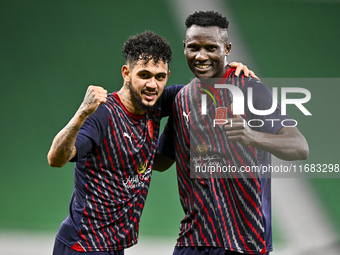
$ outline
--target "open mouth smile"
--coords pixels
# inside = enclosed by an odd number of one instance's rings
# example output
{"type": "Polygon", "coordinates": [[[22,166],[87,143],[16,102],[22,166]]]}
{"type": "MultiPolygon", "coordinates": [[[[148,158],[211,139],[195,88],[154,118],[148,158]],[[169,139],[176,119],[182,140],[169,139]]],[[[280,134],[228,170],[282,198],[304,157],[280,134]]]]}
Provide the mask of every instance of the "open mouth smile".
{"type": "Polygon", "coordinates": [[[146,99],[151,101],[152,100],[156,97],[157,93],[158,92],[152,92],[154,93],[148,92],[143,92],[143,96],[144,95],[146,99]]]}
{"type": "Polygon", "coordinates": [[[213,65],[209,64],[197,64],[193,65],[195,66],[197,70],[201,71],[205,71],[209,69],[211,69],[209,68],[213,65]]]}

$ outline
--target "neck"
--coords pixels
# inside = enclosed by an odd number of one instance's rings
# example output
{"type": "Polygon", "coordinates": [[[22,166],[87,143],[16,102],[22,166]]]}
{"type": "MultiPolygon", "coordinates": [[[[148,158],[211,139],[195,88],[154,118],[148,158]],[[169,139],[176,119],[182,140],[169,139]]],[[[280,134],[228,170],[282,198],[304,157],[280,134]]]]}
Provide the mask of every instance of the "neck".
{"type": "Polygon", "coordinates": [[[230,67],[228,63],[226,61],[226,63],[223,69],[217,78],[220,79],[222,79],[226,73],[227,71],[230,67]]]}
{"type": "Polygon", "coordinates": [[[140,108],[136,103],[131,95],[130,91],[126,88],[125,83],[124,85],[117,93],[121,101],[126,108],[130,113],[142,115],[143,114],[145,114],[145,111],[141,109],[140,108]]]}

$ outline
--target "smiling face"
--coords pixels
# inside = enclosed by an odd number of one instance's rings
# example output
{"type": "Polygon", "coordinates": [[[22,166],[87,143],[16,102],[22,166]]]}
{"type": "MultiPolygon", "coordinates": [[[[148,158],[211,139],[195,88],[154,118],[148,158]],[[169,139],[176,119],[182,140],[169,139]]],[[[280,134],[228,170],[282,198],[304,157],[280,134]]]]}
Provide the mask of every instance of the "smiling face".
{"type": "Polygon", "coordinates": [[[122,74],[124,79],[124,86],[122,91],[124,95],[122,102],[127,108],[130,112],[139,114],[143,114],[144,112],[153,108],[163,92],[165,86],[170,73],[168,69],[168,64],[166,64],[160,60],[156,65],[153,59],[151,59],[145,65],[145,60],[139,60],[132,66],[128,64],[123,66],[122,70],[122,74]]]}
{"type": "Polygon", "coordinates": [[[228,55],[231,47],[231,43],[227,43],[227,36],[226,31],[216,26],[204,27],[194,25],[187,29],[184,44],[184,52],[186,57],[187,63],[193,74],[198,78],[222,78],[227,69],[226,55],[228,55]]]}

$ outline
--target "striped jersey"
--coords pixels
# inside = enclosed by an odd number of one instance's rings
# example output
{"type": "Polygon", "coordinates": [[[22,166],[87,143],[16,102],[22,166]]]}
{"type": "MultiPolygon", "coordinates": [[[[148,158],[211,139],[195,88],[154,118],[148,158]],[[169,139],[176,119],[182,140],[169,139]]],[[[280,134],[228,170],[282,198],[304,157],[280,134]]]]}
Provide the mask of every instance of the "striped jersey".
{"type": "Polygon", "coordinates": [[[74,184],[74,189],[69,207],[69,214],[61,225],[56,238],[75,250],[89,252],[121,250],[137,243],[138,239],[139,222],[148,192],[151,178],[154,157],[159,131],[161,117],[171,114],[171,104],[181,86],[166,87],[154,109],[142,115],[131,114],[124,106],[116,93],[108,94],[107,102],[99,107],[96,111],[87,118],[78,135],[76,141],[77,155],[71,161],[75,161],[74,184]]]}
{"type": "MultiPolygon", "coordinates": [[[[230,106],[233,100],[228,89],[211,89],[196,79],[180,91],[175,100],[173,118],[169,119],[169,123],[173,128],[166,127],[160,138],[158,148],[163,154],[176,159],[178,184],[181,203],[184,210],[185,216],[180,225],[180,231],[177,246],[200,246],[223,247],[228,250],[251,254],[256,254],[272,250],[271,230],[271,215],[270,178],[262,178],[258,174],[242,175],[235,176],[229,175],[201,176],[194,171],[198,164],[207,166],[207,160],[217,162],[221,165],[233,167],[239,169],[249,166],[257,166],[270,163],[270,153],[248,146],[243,146],[236,142],[229,141],[226,135],[222,125],[212,125],[214,119],[220,119],[218,115],[225,114],[231,117],[230,106]],[[201,94],[213,95],[207,97],[207,114],[202,116],[201,94]],[[217,111],[224,108],[228,113],[217,111]],[[171,148],[174,148],[175,155],[173,155],[171,148]],[[175,140],[170,136],[175,135],[175,140]]],[[[271,105],[271,93],[266,86],[254,79],[247,78],[242,75],[238,79],[234,74],[234,69],[229,68],[224,77],[223,83],[235,85],[242,90],[247,100],[247,87],[253,87],[254,105],[256,109],[269,109],[271,105]]],[[[276,134],[282,127],[279,121],[272,125],[266,124],[259,128],[253,128],[258,131],[276,134]]],[[[243,116],[246,120],[255,119],[263,119],[264,116],[256,116],[249,111],[245,101],[245,112],[243,116]]],[[[268,118],[284,118],[280,114],[280,105],[268,118]]]]}

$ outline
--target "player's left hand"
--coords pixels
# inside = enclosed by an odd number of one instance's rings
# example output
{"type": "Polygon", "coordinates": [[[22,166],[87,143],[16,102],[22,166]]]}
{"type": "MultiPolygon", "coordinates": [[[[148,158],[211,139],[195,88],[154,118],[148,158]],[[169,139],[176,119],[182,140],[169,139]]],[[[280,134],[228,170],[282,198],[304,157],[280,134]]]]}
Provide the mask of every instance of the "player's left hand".
{"type": "Polygon", "coordinates": [[[232,62],[228,65],[231,66],[229,67],[236,68],[235,73],[236,76],[238,76],[242,70],[244,74],[247,78],[249,75],[253,78],[260,80],[251,69],[250,71],[247,66],[242,64],[243,63],[236,62],[232,62]]]}
{"type": "Polygon", "coordinates": [[[243,145],[251,145],[252,141],[253,141],[256,134],[256,132],[249,127],[246,120],[244,119],[239,115],[234,115],[234,118],[227,118],[228,122],[224,127],[229,140],[231,141],[235,141],[243,145]]]}

